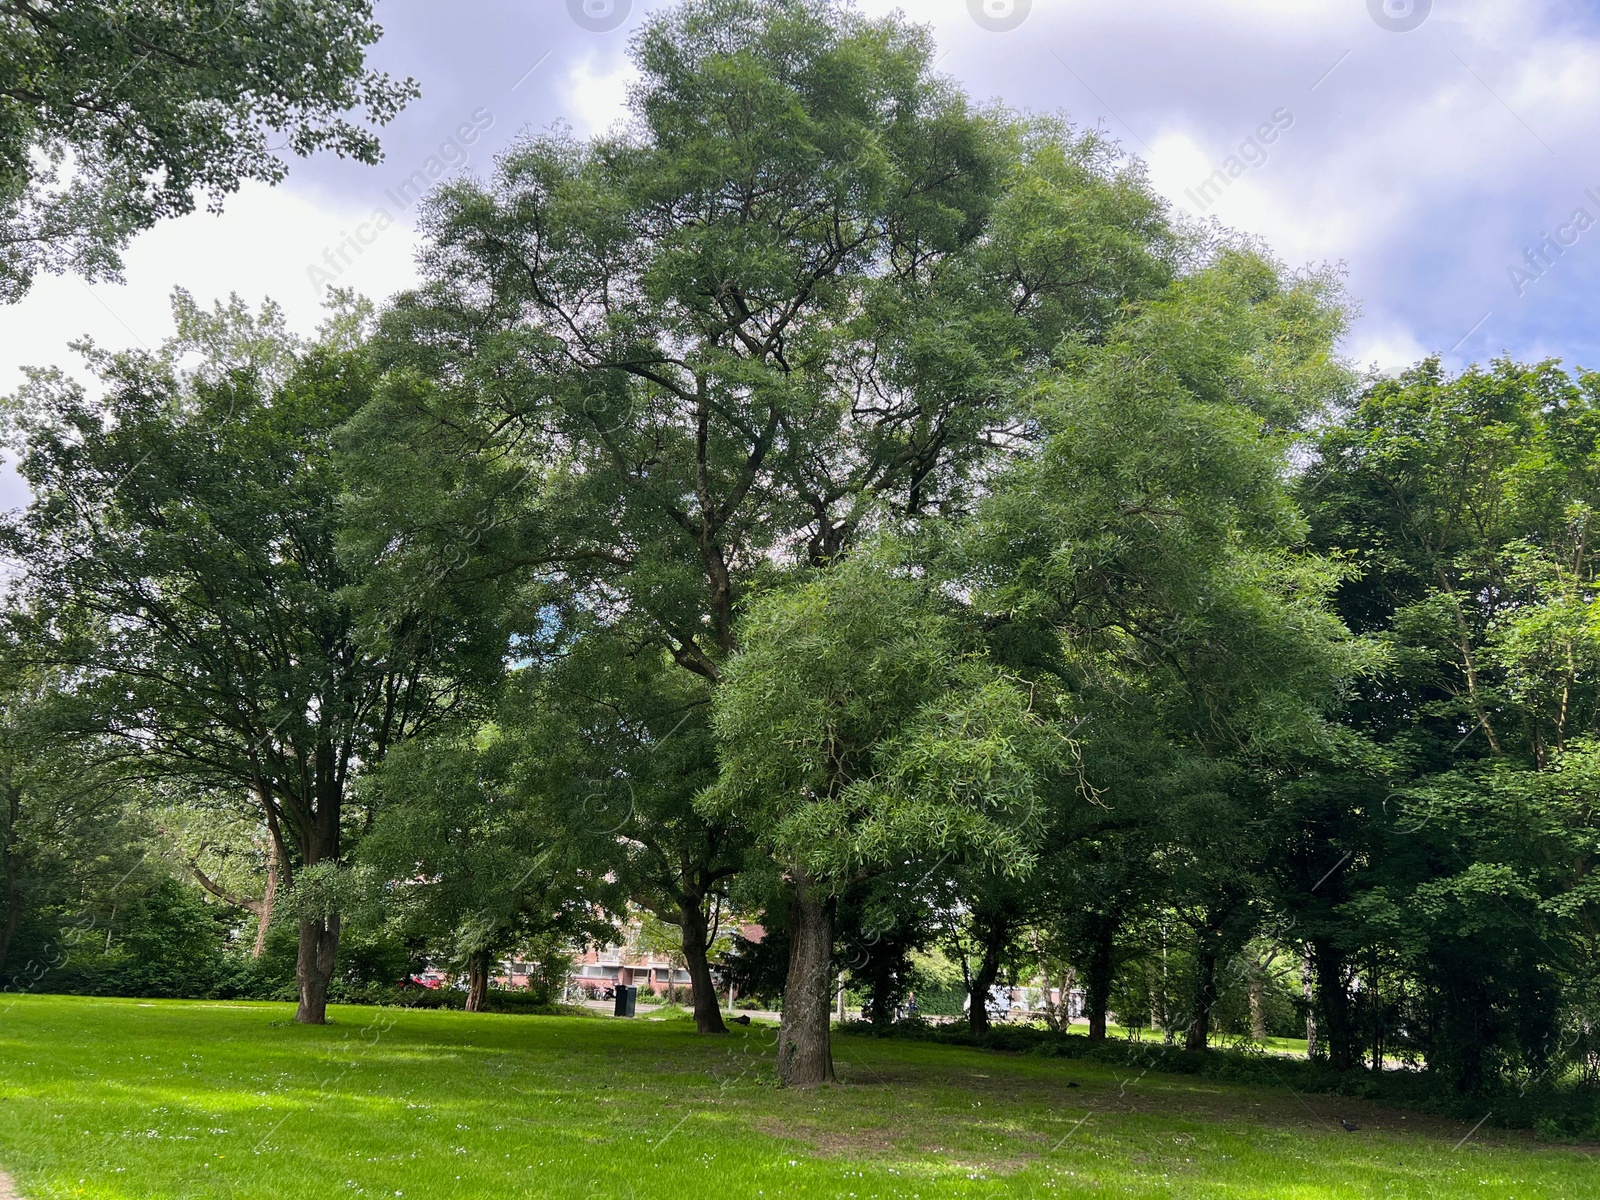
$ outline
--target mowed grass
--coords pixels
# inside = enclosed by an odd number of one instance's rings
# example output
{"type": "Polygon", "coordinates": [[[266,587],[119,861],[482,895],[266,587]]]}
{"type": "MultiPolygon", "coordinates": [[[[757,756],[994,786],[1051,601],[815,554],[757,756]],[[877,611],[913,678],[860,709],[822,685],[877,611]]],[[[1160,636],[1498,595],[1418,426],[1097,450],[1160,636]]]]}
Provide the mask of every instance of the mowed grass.
{"type": "Polygon", "coordinates": [[[178,1198],[475,1197],[801,1197],[1086,1196],[1292,1198],[1600,1197],[1600,1161],[1583,1148],[1556,1148],[1485,1128],[1458,1147],[1469,1127],[1338,1099],[1109,1068],[1089,1063],[843,1036],[835,1042],[841,1085],[806,1094],[773,1086],[772,1029],[753,1025],[720,1039],[698,1038],[689,1022],[337,1008],[327,1028],[294,1027],[286,1005],[20,997],[0,999],[0,1160],[26,1197],[178,1198]],[[1341,1116],[1362,1126],[1347,1134],[1334,1121],[1341,1116]]]}

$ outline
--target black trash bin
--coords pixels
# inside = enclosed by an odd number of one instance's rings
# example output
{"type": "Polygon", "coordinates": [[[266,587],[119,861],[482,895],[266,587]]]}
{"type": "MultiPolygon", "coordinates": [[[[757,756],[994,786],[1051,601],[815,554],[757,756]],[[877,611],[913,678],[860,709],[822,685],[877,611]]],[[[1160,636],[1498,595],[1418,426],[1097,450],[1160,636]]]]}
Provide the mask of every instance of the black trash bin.
{"type": "Polygon", "coordinates": [[[615,988],[615,998],[614,1015],[618,1017],[635,1017],[638,991],[637,986],[619,985],[615,988]]]}

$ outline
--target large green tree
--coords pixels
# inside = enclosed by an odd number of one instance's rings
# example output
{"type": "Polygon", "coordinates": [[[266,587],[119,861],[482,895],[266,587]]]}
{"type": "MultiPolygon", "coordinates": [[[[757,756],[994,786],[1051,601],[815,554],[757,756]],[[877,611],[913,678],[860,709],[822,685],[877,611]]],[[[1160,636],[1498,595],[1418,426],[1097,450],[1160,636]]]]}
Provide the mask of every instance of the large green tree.
{"type": "Polygon", "coordinates": [[[214,210],[246,180],[278,182],[287,170],[279,149],[305,155],[324,149],[370,164],[380,160],[378,140],[351,112],[382,125],[416,94],[416,86],[365,68],[365,52],[382,32],[372,19],[372,0],[277,0],[271,3],[234,3],[224,0],[5,0],[0,5],[0,300],[20,299],[39,270],[77,270],[91,278],[117,277],[120,251],[131,236],[165,217],[191,212],[203,192],[214,210]]]}
{"type": "Polygon", "coordinates": [[[1212,262],[1138,305],[1100,343],[1079,344],[1037,407],[1043,435],[1037,448],[996,479],[966,540],[975,605],[988,614],[993,651],[1016,671],[1051,682],[1069,697],[1082,759],[1080,787],[1066,791],[1046,842],[1058,904],[1069,912],[1064,933],[1082,957],[1096,1032],[1103,1026],[1119,932],[1141,913],[1132,904],[1161,905],[1191,930],[1196,971],[1187,1036],[1191,1045],[1205,1045],[1217,969],[1251,934],[1265,884],[1258,873],[1277,780],[1312,749],[1329,743],[1343,683],[1365,658],[1328,607],[1339,568],[1305,546],[1306,528],[1288,490],[1291,455],[1312,421],[1344,395],[1350,380],[1334,349],[1344,316],[1334,281],[1320,275],[1294,277],[1253,251],[1225,247],[1212,262]]]}
{"type": "MultiPolygon", "coordinates": [[[[72,958],[84,958],[79,944],[105,923],[119,896],[125,903],[148,884],[150,872],[138,870],[150,851],[136,814],[139,787],[96,762],[95,749],[59,735],[73,724],[72,701],[59,676],[32,665],[30,649],[12,641],[0,649],[0,979],[12,990],[57,986],[72,958]]],[[[102,927],[99,942],[109,940],[102,927]]]]}
{"type": "Polygon", "coordinates": [[[538,793],[518,780],[520,754],[499,726],[449,727],[396,748],[364,785],[377,793],[378,816],[359,847],[359,862],[369,870],[369,885],[388,922],[410,940],[424,945],[434,961],[456,966],[468,979],[466,1010],[483,1011],[493,970],[507,955],[547,948],[602,934],[608,890],[603,881],[604,863],[583,855],[586,845],[563,837],[561,828],[544,820],[538,793]]]}
{"type": "Polygon", "coordinates": [[[985,862],[994,870],[1017,873],[1029,867],[1041,808],[1040,789],[1066,752],[1058,733],[1034,710],[1033,695],[990,664],[944,598],[910,573],[862,555],[756,601],[742,623],[743,650],[730,661],[714,702],[723,773],[703,801],[710,811],[738,811],[783,870],[793,890],[788,923],[789,959],[778,1048],[778,1078],[792,1085],[809,1086],[833,1079],[829,1034],[835,911],[846,887],[909,859],[985,862]]]}
{"type": "Polygon", "coordinates": [[[632,904],[678,932],[682,960],[690,977],[697,1028],[702,1033],[724,1033],[710,959],[718,914],[724,910],[728,883],[744,867],[750,840],[736,813],[710,817],[695,805],[697,794],[716,776],[716,753],[710,727],[710,689],[707,681],[682,671],[650,640],[639,644],[603,627],[582,629],[544,662],[517,673],[518,719],[507,718],[506,736],[520,740],[527,785],[544,798],[546,819],[590,865],[605,872],[632,904]]]}
{"type": "MultiPolygon", "coordinates": [[[[130,769],[248,792],[259,805],[287,883],[305,894],[299,933],[300,1021],[321,1023],[340,934],[339,912],[314,900],[346,858],[348,792],[356,773],[379,762],[390,747],[465,702],[467,680],[489,683],[500,673],[493,599],[472,612],[393,608],[365,621],[353,602],[375,562],[341,554],[343,472],[334,434],[370,397],[372,374],[360,352],[325,344],[298,354],[279,346],[264,354],[255,324],[230,339],[235,352],[186,372],[175,365],[184,343],[159,353],[94,357],[104,394],[99,400],[61,373],[37,374],[12,407],[20,472],[33,491],[32,503],[4,529],[5,548],[25,566],[16,621],[43,659],[70,671],[88,718],[80,731],[117,744],[130,769]]],[[[208,325],[214,334],[232,321],[225,310],[208,325]]]]}
{"type": "Polygon", "coordinates": [[[1340,1064],[1406,1027],[1414,1050],[1461,1088],[1475,1089],[1508,1072],[1544,1073],[1559,1059],[1555,1047],[1588,1046],[1595,1005],[1597,907],[1591,884],[1595,821],[1587,787],[1600,707],[1592,514],[1600,495],[1600,379],[1547,363],[1524,365],[1505,360],[1452,377],[1430,359],[1396,378],[1377,381],[1321,438],[1300,490],[1319,544],[1354,556],[1362,569],[1339,588],[1339,607],[1351,627],[1380,639],[1389,649],[1388,667],[1355,692],[1348,718],[1380,751],[1382,774],[1362,788],[1347,772],[1322,791],[1343,804],[1306,803],[1305,815],[1334,838],[1351,861],[1324,885],[1313,931],[1321,1013],[1340,1064]],[[1364,1002],[1385,992],[1399,1011],[1379,1025],[1361,1024],[1349,981],[1359,974],[1364,1002]]]}
{"type": "Polygon", "coordinates": [[[1188,252],[1137,166],[1099,135],[975,106],[936,71],[929,33],[897,16],[874,20],[831,0],[694,0],[648,18],[633,44],[632,122],[586,143],[558,135],[526,139],[502,159],[493,180],[448,186],[430,206],[423,286],[398,300],[383,322],[388,383],[361,422],[374,449],[365,513],[376,540],[397,548],[404,576],[463,586],[505,575],[536,580],[634,645],[649,644],[712,686],[738,648],[739,616],[752,599],[796,567],[830,564],[877,522],[957,513],[969,504],[984,470],[1033,432],[1023,396],[1067,336],[1098,340],[1126,301],[1163,287],[1188,252]]]}

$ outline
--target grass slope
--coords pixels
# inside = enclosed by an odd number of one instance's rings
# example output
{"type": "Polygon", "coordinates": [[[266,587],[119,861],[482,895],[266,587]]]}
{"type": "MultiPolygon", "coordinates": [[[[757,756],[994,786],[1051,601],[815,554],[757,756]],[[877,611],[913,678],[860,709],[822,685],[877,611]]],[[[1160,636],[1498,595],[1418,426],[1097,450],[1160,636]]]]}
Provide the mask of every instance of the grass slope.
{"type": "Polygon", "coordinates": [[[1583,1150],[1540,1148],[1523,1137],[1483,1132],[1454,1148],[1470,1128],[1350,1102],[1150,1073],[1131,1075],[1091,1063],[1006,1056],[954,1047],[843,1037],[836,1044],[842,1086],[805,1095],[772,1086],[772,1031],[755,1025],[722,1039],[697,1038],[689,1022],[478,1015],[339,1007],[327,1028],[294,1027],[289,1005],[114,1000],[23,996],[0,1001],[0,1159],[26,1197],[160,1198],[463,1197],[786,1197],[1101,1196],[1241,1198],[1408,1197],[1580,1198],[1600,1196],[1600,1163],[1583,1150]],[[1341,1116],[1363,1127],[1350,1135],[1334,1123],[1341,1116]]]}

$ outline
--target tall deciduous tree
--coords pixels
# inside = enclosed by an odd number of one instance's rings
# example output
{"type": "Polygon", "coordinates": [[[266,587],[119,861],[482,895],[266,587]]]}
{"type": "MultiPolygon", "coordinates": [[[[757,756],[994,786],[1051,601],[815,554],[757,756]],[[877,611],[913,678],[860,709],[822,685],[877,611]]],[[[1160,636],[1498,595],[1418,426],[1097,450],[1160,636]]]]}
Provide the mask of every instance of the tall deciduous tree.
{"type": "Polygon", "coordinates": [[[503,158],[493,181],[446,187],[430,207],[423,287],[399,300],[384,322],[390,381],[362,422],[377,449],[366,514],[377,541],[397,546],[410,575],[463,585],[506,572],[533,576],[713,686],[736,649],[740,614],[752,598],[796,566],[829,564],[885,514],[915,519],[963,510],[988,464],[1032,432],[1021,396],[1067,336],[1098,340],[1127,300],[1159,290],[1188,252],[1138,168],[1099,135],[974,106],[936,72],[929,34],[898,16],[873,20],[830,0],[693,0],[650,18],[635,39],[631,122],[605,138],[530,138],[503,158]]]}
{"type": "Polygon", "coordinates": [[[119,889],[125,901],[149,881],[145,877],[123,888],[147,856],[135,810],[139,788],[97,762],[93,747],[59,736],[71,723],[72,697],[63,690],[61,677],[32,665],[32,650],[8,638],[0,650],[0,978],[15,991],[56,983],[81,941],[115,903],[119,889]]]}
{"type": "Polygon", "coordinates": [[[1333,348],[1344,317],[1331,279],[1290,277],[1254,252],[1226,248],[1216,260],[1130,312],[1101,344],[1085,345],[1040,404],[1041,445],[996,481],[971,536],[975,604],[992,615],[991,645],[1012,668],[1056,683],[1079,720],[1088,806],[1072,795],[1052,829],[1053,879],[1068,886],[1103,882],[1084,897],[1063,894],[1057,902],[1095,917],[1075,922],[1096,1027],[1103,1024],[1118,927],[1134,914],[1114,910],[1138,895],[1184,915],[1193,933],[1197,969],[1189,1041],[1204,1045],[1216,969],[1252,933],[1251,913],[1262,890],[1259,837],[1279,779],[1296,756],[1325,743],[1343,682],[1364,659],[1327,606],[1339,570],[1304,547],[1305,527],[1287,489],[1289,454],[1312,418],[1343,395],[1349,379],[1333,348]],[[1159,876],[1166,894],[1125,885],[1159,876]]]}
{"type": "MultiPolygon", "coordinates": [[[[49,660],[70,668],[95,714],[91,730],[116,741],[140,769],[248,791],[259,803],[288,884],[310,886],[344,863],[347,837],[345,802],[354,775],[462,700],[461,680],[494,678],[499,663],[492,622],[481,613],[430,614],[415,608],[363,625],[351,597],[374,563],[340,556],[343,483],[334,432],[370,397],[371,374],[359,352],[313,348],[284,375],[237,363],[181,374],[174,366],[172,353],[96,357],[105,398],[93,401],[81,386],[56,373],[36,375],[15,408],[20,471],[35,496],[27,511],[5,528],[5,547],[25,564],[23,620],[49,660]]],[[[309,900],[300,923],[298,1021],[322,1023],[341,928],[337,911],[309,900]]]]}
{"type": "Polygon", "coordinates": [[[1361,1028],[1348,982],[1359,973],[1367,997],[1384,987],[1405,1006],[1415,1047],[1458,1086],[1471,1090],[1510,1070],[1544,1072],[1566,1035],[1585,1048],[1596,1009],[1600,915],[1591,886],[1595,816],[1586,789],[1600,716],[1597,568],[1591,525],[1600,490],[1600,379],[1547,363],[1524,365],[1504,360],[1451,377],[1430,359],[1395,379],[1377,381],[1343,419],[1325,430],[1300,490],[1319,544],[1358,555],[1363,569],[1339,588],[1339,608],[1352,627],[1378,637],[1391,649],[1387,669],[1355,693],[1349,720],[1380,748],[1386,769],[1366,795],[1344,782],[1342,808],[1306,804],[1320,825],[1341,836],[1353,862],[1333,880],[1332,904],[1313,927],[1320,1007],[1336,1063],[1352,1062],[1362,1037],[1381,1048],[1384,1027],[1361,1028]],[[1382,981],[1368,965],[1396,964],[1382,981]]]}
{"type": "Polygon", "coordinates": [[[1030,692],[1001,676],[926,583],[862,557],[848,559],[812,580],[773,592],[755,603],[743,623],[741,652],[730,661],[714,702],[723,773],[704,800],[710,811],[739,811],[786,874],[793,892],[788,929],[790,954],[778,1048],[778,1078],[806,1087],[833,1079],[829,1034],[835,908],[846,886],[909,858],[987,861],[994,869],[1018,872],[1028,866],[1039,817],[1039,786],[1065,752],[1064,743],[1032,709],[1030,692]]]}
{"type": "Polygon", "coordinates": [[[495,724],[444,731],[397,748],[365,785],[379,792],[379,816],[359,849],[359,860],[372,870],[385,916],[440,959],[458,966],[468,978],[467,1011],[483,1011],[492,970],[508,952],[598,935],[604,926],[603,863],[584,859],[585,845],[563,838],[561,829],[545,821],[537,793],[519,785],[517,748],[495,724]]]}
{"type": "Polygon", "coordinates": [[[506,725],[507,737],[520,739],[526,784],[546,799],[548,819],[590,864],[607,872],[629,901],[679,933],[681,958],[690,977],[697,1030],[703,1033],[725,1033],[711,967],[711,950],[729,881],[744,867],[750,837],[735,814],[709,816],[695,806],[696,795],[716,776],[716,753],[710,729],[710,688],[706,681],[678,669],[656,644],[631,642],[602,627],[581,632],[546,663],[520,672],[516,690],[526,700],[506,725]]]}

